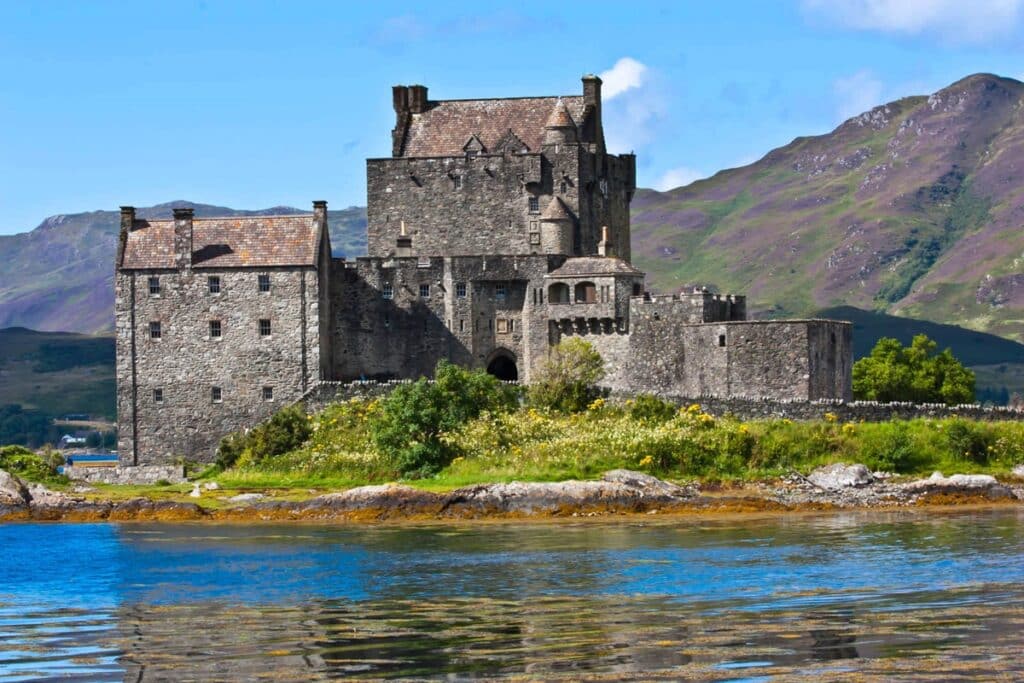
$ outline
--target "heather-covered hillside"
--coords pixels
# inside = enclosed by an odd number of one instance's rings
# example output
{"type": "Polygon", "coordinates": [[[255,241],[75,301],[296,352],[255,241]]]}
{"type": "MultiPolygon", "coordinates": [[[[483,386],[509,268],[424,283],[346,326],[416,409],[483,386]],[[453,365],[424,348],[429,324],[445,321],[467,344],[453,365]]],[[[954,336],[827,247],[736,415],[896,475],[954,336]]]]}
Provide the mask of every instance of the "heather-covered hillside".
{"type": "Polygon", "coordinates": [[[847,120],[830,134],[797,139],[749,166],[723,171],[708,179],[668,192],[638,191],[633,204],[633,258],[658,290],[669,291],[685,284],[708,284],[722,291],[747,293],[751,310],[779,314],[810,314],[823,308],[844,305],[960,325],[1024,341],[1024,130],[1024,83],[983,73],[962,80],[930,96],[906,97],[847,120]]]}

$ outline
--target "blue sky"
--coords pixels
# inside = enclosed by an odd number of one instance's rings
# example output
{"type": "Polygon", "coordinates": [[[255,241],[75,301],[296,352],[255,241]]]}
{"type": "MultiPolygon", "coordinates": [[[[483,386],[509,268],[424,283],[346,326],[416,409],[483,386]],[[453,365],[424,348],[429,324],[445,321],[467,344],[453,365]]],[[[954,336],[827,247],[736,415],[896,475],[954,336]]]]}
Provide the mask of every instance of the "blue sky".
{"type": "Polygon", "coordinates": [[[897,97],[931,92],[981,70],[1024,79],[1024,0],[814,0],[727,2],[516,2],[506,6],[462,3],[218,2],[0,2],[0,235],[31,229],[48,215],[186,199],[241,208],[287,205],[302,207],[321,197],[337,208],[365,202],[364,158],[390,154],[390,85],[422,82],[436,99],[579,93],[581,74],[595,72],[605,76],[606,137],[614,149],[637,152],[640,185],[665,189],[729,167],[746,164],[797,136],[828,132],[848,116],[897,97]]]}

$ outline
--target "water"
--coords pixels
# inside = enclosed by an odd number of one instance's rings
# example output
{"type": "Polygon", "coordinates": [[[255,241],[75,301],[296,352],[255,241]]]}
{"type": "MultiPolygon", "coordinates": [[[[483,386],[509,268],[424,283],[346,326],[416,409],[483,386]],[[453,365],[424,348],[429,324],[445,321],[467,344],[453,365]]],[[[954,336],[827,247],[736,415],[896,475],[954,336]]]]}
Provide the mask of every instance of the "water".
{"type": "Polygon", "coordinates": [[[40,524],[0,524],[0,680],[289,680],[514,676],[527,679],[865,680],[1012,680],[1024,677],[1024,510],[949,513],[861,513],[726,520],[692,519],[653,522],[500,524],[386,527],[40,524]]]}

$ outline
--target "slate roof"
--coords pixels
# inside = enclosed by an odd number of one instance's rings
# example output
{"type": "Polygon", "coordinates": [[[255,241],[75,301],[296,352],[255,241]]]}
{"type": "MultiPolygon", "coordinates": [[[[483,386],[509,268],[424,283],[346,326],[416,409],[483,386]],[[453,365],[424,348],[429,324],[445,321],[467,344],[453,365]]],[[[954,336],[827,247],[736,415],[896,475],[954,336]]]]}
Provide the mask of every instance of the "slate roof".
{"type": "Polygon", "coordinates": [[[577,257],[569,258],[563,265],[546,275],[549,278],[562,278],[588,276],[629,275],[639,276],[644,274],[637,270],[624,260],[614,257],[590,256],[586,257],[577,257]]]}
{"type": "Polygon", "coordinates": [[[403,157],[462,156],[464,147],[471,136],[476,135],[488,152],[494,151],[510,130],[533,152],[539,151],[543,141],[546,122],[554,114],[557,101],[561,99],[571,120],[582,121],[585,104],[582,96],[563,96],[563,98],[549,97],[429,101],[427,110],[419,114],[412,114],[403,149],[403,157]]]}
{"type": "MultiPolygon", "coordinates": [[[[312,214],[286,216],[264,216],[193,219],[193,239],[192,266],[198,268],[264,267],[275,266],[312,266],[316,264],[319,233],[312,214]]],[[[174,268],[174,220],[136,220],[133,229],[128,235],[121,267],[128,269],[174,268]]]]}

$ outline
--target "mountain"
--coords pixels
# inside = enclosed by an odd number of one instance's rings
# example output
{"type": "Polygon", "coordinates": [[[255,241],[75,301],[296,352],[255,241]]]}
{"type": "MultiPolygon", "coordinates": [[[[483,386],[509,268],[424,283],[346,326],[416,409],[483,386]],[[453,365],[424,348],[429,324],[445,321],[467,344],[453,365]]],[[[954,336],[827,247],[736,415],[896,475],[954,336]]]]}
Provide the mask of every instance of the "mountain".
{"type": "Polygon", "coordinates": [[[827,135],[799,138],[748,166],[722,171],[710,178],[665,193],[639,189],[633,203],[633,256],[656,289],[669,292],[685,285],[704,284],[723,292],[747,293],[748,309],[762,315],[810,315],[840,305],[963,326],[1024,341],[1024,136],[1024,83],[988,74],[976,74],[928,96],[906,97],[849,119],[827,135]]]}
{"type": "MultiPolygon", "coordinates": [[[[0,237],[0,328],[20,326],[41,330],[92,333],[110,331],[113,327],[113,271],[120,217],[118,211],[96,211],[85,213],[51,216],[30,232],[0,237]]],[[[351,207],[340,211],[329,211],[329,222],[333,249],[336,255],[357,255],[365,252],[365,208],[351,207]]],[[[303,213],[299,209],[284,207],[247,211],[183,201],[176,201],[136,210],[141,219],[171,218],[173,208],[193,207],[197,216],[247,216],[303,213]]]]}

